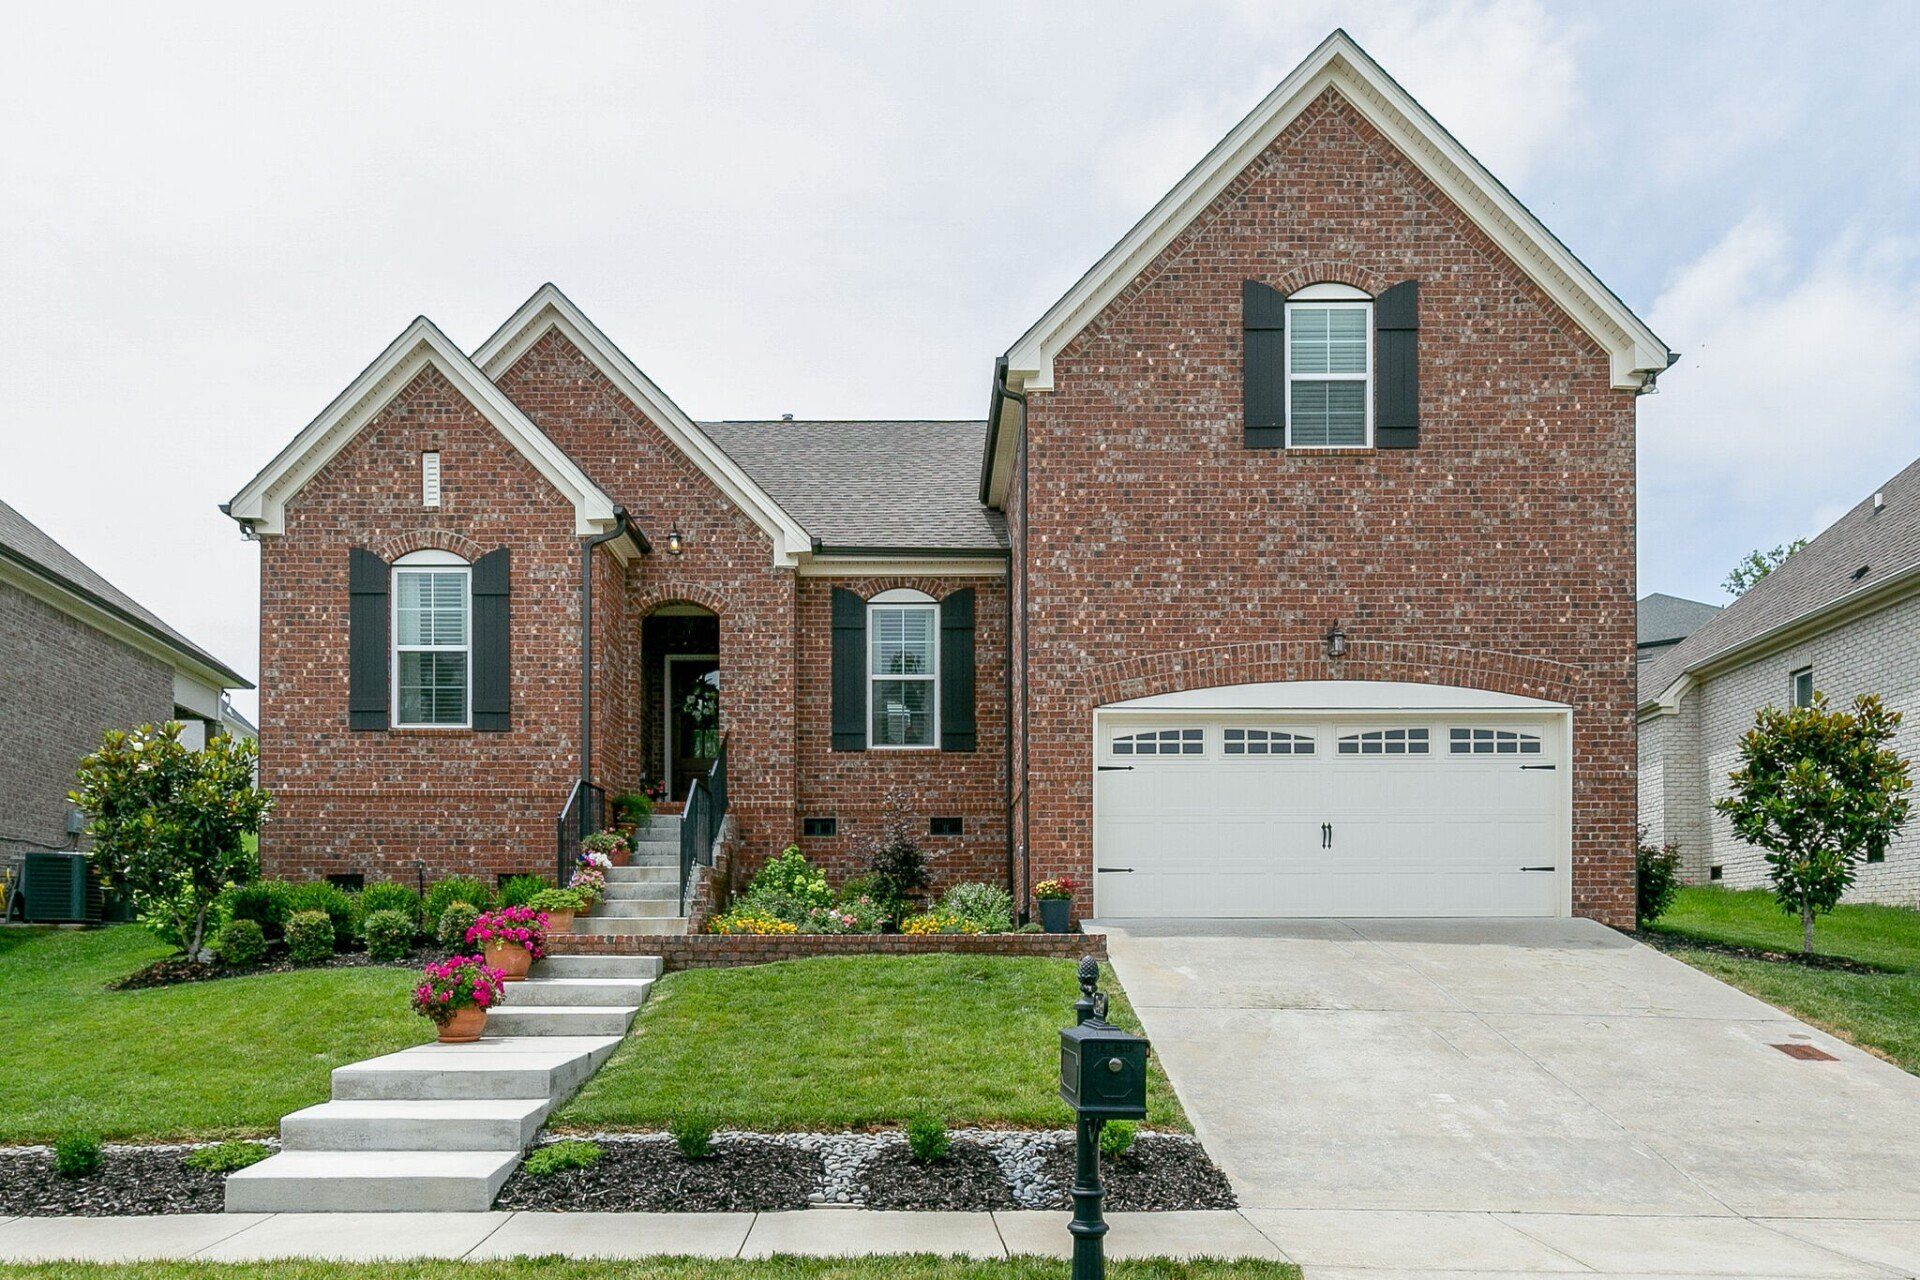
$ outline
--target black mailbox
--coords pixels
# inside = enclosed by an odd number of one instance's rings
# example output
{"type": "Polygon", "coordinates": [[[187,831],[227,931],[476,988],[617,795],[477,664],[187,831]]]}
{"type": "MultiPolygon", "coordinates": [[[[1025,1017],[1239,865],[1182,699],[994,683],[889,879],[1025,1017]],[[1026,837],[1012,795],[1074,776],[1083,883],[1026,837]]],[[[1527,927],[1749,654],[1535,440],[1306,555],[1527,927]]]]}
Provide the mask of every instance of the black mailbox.
{"type": "Polygon", "coordinates": [[[1061,1098],[1085,1118],[1102,1120],[1143,1119],[1146,1115],[1146,1087],[1147,1041],[1096,1018],[1061,1031],[1061,1098]]]}

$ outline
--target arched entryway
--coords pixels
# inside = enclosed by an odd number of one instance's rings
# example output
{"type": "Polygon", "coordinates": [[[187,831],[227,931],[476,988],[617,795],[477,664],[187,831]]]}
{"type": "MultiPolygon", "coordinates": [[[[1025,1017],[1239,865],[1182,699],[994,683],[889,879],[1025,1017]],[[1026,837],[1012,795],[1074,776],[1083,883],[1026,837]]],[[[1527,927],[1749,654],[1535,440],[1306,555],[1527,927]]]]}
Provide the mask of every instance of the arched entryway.
{"type": "Polygon", "coordinates": [[[720,618],[708,608],[688,601],[669,601],[651,610],[641,621],[641,753],[643,776],[648,784],[658,784],[671,804],[683,801],[694,778],[710,770],[718,747],[722,723],[720,618]]]}

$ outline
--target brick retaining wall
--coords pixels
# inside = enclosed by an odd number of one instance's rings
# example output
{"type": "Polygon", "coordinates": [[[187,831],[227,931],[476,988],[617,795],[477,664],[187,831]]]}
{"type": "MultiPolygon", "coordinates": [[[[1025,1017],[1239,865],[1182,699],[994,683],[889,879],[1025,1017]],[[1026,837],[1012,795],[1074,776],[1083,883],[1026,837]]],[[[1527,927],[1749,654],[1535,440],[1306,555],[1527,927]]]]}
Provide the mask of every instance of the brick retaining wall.
{"type": "Polygon", "coordinates": [[[1104,935],[1049,934],[946,935],[927,937],[896,935],[805,935],[759,936],[702,934],[685,936],[583,935],[555,939],[554,954],[629,954],[662,956],[665,972],[696,968],[741,966],[821,956],[867,954],[959,954],[1077,959],[1085,955],[1106,958],[1104,935]]]}

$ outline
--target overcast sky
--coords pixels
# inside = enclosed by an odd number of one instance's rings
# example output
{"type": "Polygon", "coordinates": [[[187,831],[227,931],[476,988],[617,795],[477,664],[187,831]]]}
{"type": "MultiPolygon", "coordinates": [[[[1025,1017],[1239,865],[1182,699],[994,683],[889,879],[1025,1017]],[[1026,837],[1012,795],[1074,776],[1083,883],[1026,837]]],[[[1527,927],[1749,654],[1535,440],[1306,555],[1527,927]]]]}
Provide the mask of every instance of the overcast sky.
{"type": "Polygon", "coordinates": [[[1920,453],[1920,56],[1909,5],[1378,3],[755,5],[23,5],[10,10],[0,57],[0,494],[117,584],[245,673],[256,673],[257,553],[216,510],[418,313],[470,349],[550,278],[694,416],[978,416],[993,359],[1336,24],[1342,24],[1684,357],[1641,408],[1641,588],[1719,600],[1718,581],[1747,548],[1814,532],[1920,453]]]}

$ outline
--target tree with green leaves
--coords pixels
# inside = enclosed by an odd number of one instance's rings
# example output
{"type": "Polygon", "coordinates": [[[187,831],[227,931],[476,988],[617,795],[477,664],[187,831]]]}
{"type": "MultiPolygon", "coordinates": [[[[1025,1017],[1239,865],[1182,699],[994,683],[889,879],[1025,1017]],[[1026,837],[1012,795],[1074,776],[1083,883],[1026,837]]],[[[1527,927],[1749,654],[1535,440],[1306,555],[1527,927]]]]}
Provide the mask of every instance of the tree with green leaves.
{"type": "Polygon", "coordinates": [[[1730,775],[1732,793],[1714,805],[1730,818],[1736,836],[1764,851],[1777,903],[1802,921],[1802,954],[1812,954],[1815,916],[1832,910],[1852,883],[1861,857],[1882,852],[1909,817],[1909,763],[1888,746],[1903,718],[1871,694],[1858,697],[1850,710],[1831,710],[1824,695],[1815,692],[1811,707],[1762,709],[1740,744],[1741,766],[1730,775]]]}
{"type": "Polygon", "coordinates": [[[1791,555],[1807,545],[1806,538],[1799,538],[1769,550],[1759,548],[1749,552],[1729,574],[1721,586],[1730,594],[1737,597],[1742,595],[1791,555]]]}
{"type": "Polygon", "coordinates": [[[180,722],[106,733],[100,750],[82,759],[71,801],[86,814],[94,861],[105,884],[127,889],[144,925],[195,959],[203,954],[208,913],[221,891],[258,875],[257,853],[247,843],[271,808],[271,798],[254,784],[255,743],[219,733],[197,752],[180,741],[180,722]]]}

